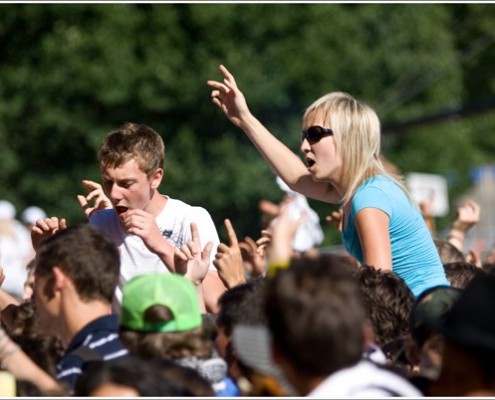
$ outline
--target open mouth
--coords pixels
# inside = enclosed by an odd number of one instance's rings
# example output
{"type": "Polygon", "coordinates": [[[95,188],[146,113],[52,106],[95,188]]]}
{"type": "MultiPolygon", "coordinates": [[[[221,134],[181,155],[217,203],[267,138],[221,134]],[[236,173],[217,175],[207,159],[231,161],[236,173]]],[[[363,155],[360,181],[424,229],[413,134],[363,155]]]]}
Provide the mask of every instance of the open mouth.
{"type": "Polygon", "coordinates": [[[128,209],[128,207],[122,206],[121,205],[117,205],[116,207],[115,205],[115,209],[117,213],[119,216],[126,212],[128,209]]]}
{"type": "Polygon", "coordinates": [[[306,159],[306,163],[310,169],[315,163],[315,161],[313,159],[307,158],[306,159]]]}

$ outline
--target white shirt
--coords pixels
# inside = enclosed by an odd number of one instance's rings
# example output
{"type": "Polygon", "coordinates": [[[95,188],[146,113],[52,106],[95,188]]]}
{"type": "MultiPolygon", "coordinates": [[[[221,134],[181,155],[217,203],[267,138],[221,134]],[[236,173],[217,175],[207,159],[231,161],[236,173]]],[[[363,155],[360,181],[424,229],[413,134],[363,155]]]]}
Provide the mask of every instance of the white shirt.
{"type": "Polygon", "coordinates": [[[399,396],[402,397],[422,397],[421,392],[409,382],[399,375],[382,368],[367,360],[362,360],[355,365],[336,372],[328,377],[307,395],[308,397],[327,398],[369,398],[399,396]]]}
{"type": "MultiPolygon", "coordinates": [[[[122,286],[133,277],[140,274],[158,272],[170,272],[159,257],[148,249],[140,237],[128,233],[122,226],[119,217],[114,209],[98,211],[90,218],[90,224],[104,232],[116,243],[120,251],[121,262],[120,275],[113,306],[114,311],[119,311],[122,300],[122,286]]],[[[164,207],[156,218],[158,229],[169,243],[177,249],[191,240],[190,223],[195,222],[198,228],[202,248],[210,241],[214,242],[210,257],[210,270],[217,270],[212,263],[214,259],[219,241],[218,234],[209,212],[201,207],[193,207],[179,200],[167,197],[167,201],[164,207]]]]}

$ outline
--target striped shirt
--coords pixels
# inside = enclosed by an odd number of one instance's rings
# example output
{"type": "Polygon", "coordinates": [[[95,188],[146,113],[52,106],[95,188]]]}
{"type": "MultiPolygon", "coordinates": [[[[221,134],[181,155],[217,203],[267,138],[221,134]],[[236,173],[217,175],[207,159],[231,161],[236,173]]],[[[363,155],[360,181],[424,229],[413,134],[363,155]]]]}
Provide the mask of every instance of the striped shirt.
{"type": "Polygon", "coordinates": [[[73,389],[76,381],[82,373],[84,363],[89,360],[82,357],[78,351],[84,348],[96,355],[99,360],[104,361],[109,361],[123,357],[129,354],[119,337],[119,321],[117,315],[111,314],[96,319],[89,323],[74,336],[57,366],[57,379],[64,384],[70,389],[73,389]]]}

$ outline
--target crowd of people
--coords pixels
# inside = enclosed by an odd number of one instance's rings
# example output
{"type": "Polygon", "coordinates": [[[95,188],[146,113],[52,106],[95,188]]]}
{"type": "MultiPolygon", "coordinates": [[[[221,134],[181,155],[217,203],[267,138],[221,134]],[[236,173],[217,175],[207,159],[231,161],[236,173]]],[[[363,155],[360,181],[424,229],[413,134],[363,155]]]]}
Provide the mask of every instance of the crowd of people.
{"type": "Polygon", "coordinates": [[[166,149],[162,137],[149,126],[128,122],[107,134],[98,152],[101,183],[83,179],[87,193],[76,195],[88,223],[69,226],[63,216],[47,216],[38,208],[23,212],[22,240],[25,251],[11,245],[17,225],[14,205],[0,201],[0,243],[2,266],[0,294],[0,369],[5,384],[0,387],[1,396],[178,396],[182,397],[299,396],[330,398],[356,397],[495,396],[495,324],[492,316],[495,303],[495,278],[492,260],[465,248],[465,235],[480,219],[481,210],[473,200],[461,205],[445,239],[434,231],[430,216],[413,200],[400,176],[386,166],[380,153],[380,121],[371,107],[343,92],[333,92],[318,99],[306,109],[302,124],[301,148],[304,162],[254,118],[232,74],[221,65],[222,81],[210,80],[212,103],[220,108],[234,125],[242,129],[274,171],[284,196],[278,204],[263,200],[259,203],[262,225],[259,238],[242,237],[228,218],[223,223],[228,241],[221,243],[216,226],[207,210],[160,193],[166,149]],[[325,219],[340,231],[346,254],[320,251],[323,235],[318,215],[310,208],[307,197],[340,206],[325,219]],[[14,271],[6,261],[14,251],[23,266],[14,271]]]}

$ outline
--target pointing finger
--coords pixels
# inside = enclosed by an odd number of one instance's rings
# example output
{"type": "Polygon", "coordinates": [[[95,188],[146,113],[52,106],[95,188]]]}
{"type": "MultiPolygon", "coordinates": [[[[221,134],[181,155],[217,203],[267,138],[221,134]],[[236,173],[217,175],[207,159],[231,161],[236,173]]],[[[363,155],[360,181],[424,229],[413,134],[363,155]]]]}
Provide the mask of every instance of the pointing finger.
{"type": "Polygon", "coordinates": [[[224,224],[226,228],[229,240],[230,245],[233,246],[237,247],[238,245],[238,240],[234,229],[230,220],[229,219],[225,219],[224,224]]]}

